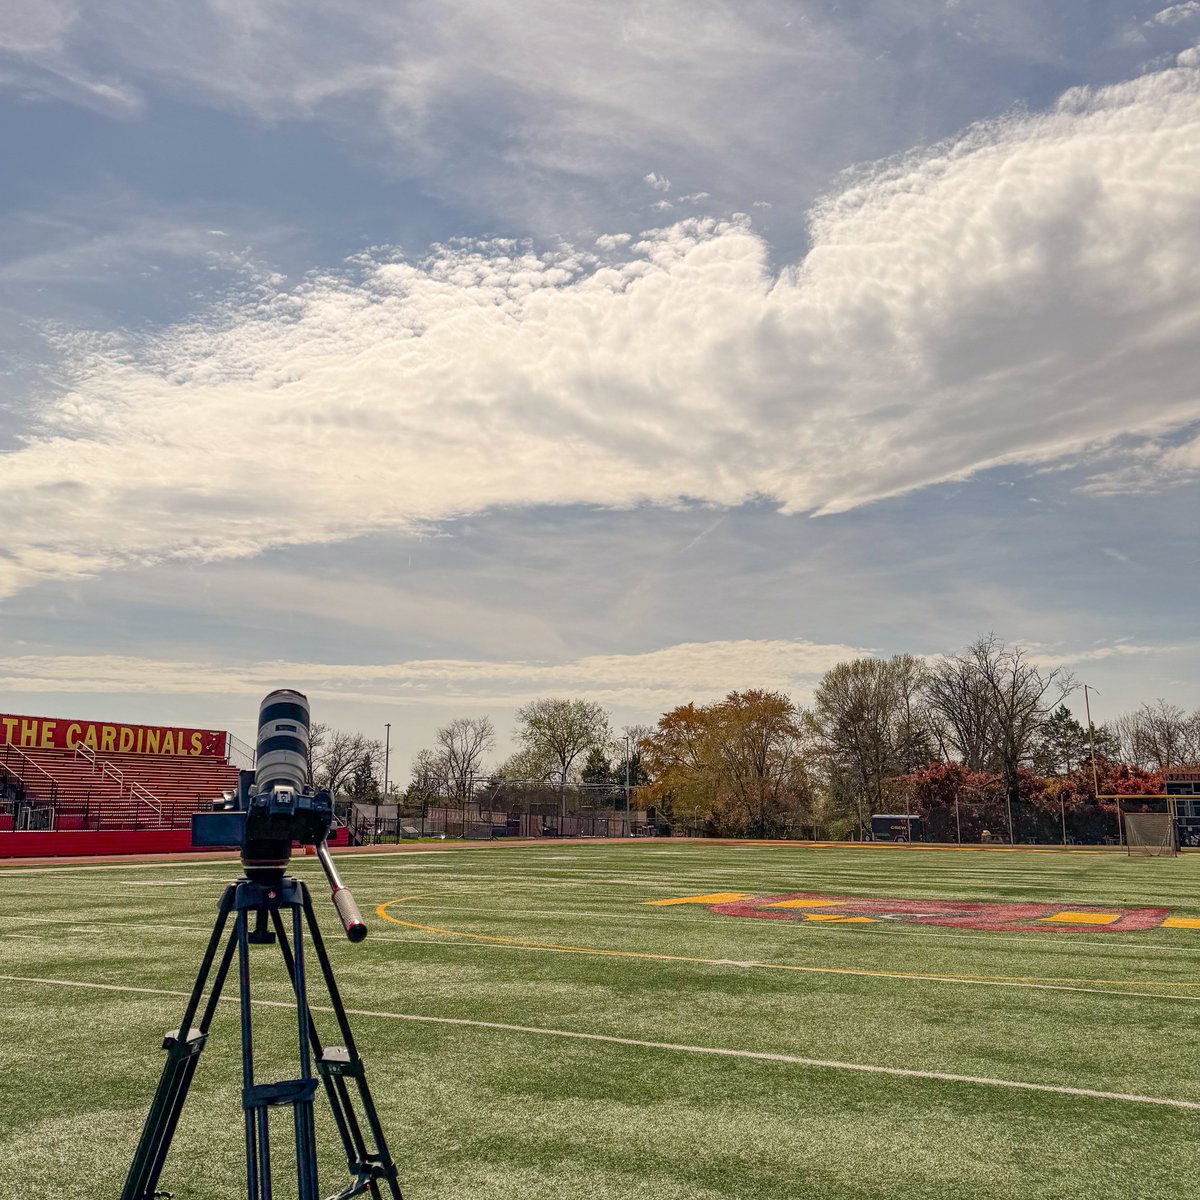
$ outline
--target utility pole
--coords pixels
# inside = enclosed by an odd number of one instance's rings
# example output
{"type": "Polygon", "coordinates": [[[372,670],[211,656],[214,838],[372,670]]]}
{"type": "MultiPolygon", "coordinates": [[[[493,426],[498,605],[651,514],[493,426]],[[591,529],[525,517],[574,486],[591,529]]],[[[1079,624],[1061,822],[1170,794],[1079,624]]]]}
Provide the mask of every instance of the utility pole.
{"type": "Polygon", "coordinates": [[[385,801],[388,794],[390,755],[390,723],[385,723],[385,756],[383,790],[385,801]]]}

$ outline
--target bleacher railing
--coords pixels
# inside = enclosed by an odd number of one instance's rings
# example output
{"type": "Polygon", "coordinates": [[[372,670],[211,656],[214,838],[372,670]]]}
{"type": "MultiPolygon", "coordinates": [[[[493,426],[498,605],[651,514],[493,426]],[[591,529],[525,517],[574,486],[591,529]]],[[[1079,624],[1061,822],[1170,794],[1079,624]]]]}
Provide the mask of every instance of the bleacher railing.
{"type": "Polygon", "coordinates": [[[196,812],[209,810],[212,803],[208,800],[163,802],[159,811],[148,808],[143,802],[135,800],[117,800],[107,797],[100,800],[65,801],[46,807],[19,806],[14,815],[13,827],[19,831],[80,831],[174,829],[189,829],[191,817],[196,812]]]}
{"type": "Polygon", "coordinates": [[[162,803],[157,797],[141,784],[133,780],[130,785],[130,798],[137,800],[145,804],[158,816],[160,825],[162,822],[162,803]]]}
{"type": "Polygon", "coordinates": [[[91,764],[93,774],[99,771],[102,779],[107,777],[115,782],[119,796],[127,795],[130,800],[144,804],[154,813],[161,825],[163,814],[163,802],[147,788],[136,780],[132,780],[126,785],[124,773],[108,760],[99,758],[93,749],[83,744],[77,744],[75,748],[75,758],[82,758],[91,764]]]}
{"type": "Polygon", "coordinates": [[[46,798],[53,802],[57,799],[59,792],[59,782],[38,763],[27,755],[19,748],[7,742],[3,749],[3,758],[0,764],[6,773],[14,777],[23,789],[30,789],[36,786],[45,788],[48,794],[46,798]]]}

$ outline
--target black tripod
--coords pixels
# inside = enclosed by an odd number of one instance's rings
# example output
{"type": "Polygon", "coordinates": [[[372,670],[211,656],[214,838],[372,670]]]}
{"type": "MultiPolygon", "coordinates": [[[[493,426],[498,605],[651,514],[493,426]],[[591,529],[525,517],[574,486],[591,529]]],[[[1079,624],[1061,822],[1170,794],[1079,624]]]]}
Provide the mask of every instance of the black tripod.
{"type": "MultiPolygon", "coordinates": [[[[318,1084],[324,1086],[352,1178],[328,1200],[344,1200],[366,1194],[373,1200],[403,1200],[393,1165],[305,884],[277,869],[247,868],[247,876],[228,885],[220,901],[218,915],[179,1028],[165,1035],[167,1060],[120,1200],[150,1200],[171,1195],[156,1187],[233,958],[237,954],[240,1001],[247,1200],[272,1200],[268,1115],[270,1107],[292,1108],[298,1193],[297,1200],[320,1200],[313,1105],[318,1084]],[[298,1027],[299,1078],[272,1083],[254,1081],[250,980],[250,945],[273,943],[278,944],[294,992],[298,1027]],[[306,923],[344,1046],[323,1046],[307,1000],[303,936],[306,923]],[[198,1025],[193,1025],[231,913],[235,917],[198,1025]],[[290,939],[280,910],[291,910],[290,939]],[[354,1091],[362,1119],[355,1112],[354,1091]]],[[[353,941],[366,933],[348,892],[343,890],[322,843],[317,852],[335,887],[335,901],[344,918],[351,911],[358,923],[345,922],[353,941]]]]}

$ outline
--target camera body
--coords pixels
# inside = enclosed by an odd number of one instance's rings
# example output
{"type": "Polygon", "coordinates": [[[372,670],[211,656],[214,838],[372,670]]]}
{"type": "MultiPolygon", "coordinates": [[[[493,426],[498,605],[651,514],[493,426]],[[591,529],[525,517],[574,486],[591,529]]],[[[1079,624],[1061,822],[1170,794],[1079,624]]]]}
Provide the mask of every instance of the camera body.
{"type": "Polygon", "coordinates": [[[293,843],[316,846],[326,841],[333,818],[332,798],[326,789],[314,790],[309,783],[309,708],[306,696],[288,688],[269,693],[260,705],[255,771],[240,771],[238,790],[213,802],[213,812],[192,815],[191,841],[194,847],[239,847],[243,865],[251,877],[278,877],[289,862],[293,843]]]}
{"type": "Polygon", "coordinates": [[[233,847],[241,849],[243,864],[248,867],[285,867],[289,860],[293,843],[316,846],[327,838],[333,818],[332,800],[328,791],[298,792],[286,785],[277,785],[265,791],[255,791],[256,772],[241,771],[238,792],[213,802],[213,812],[193,814],[191,825],[191,838],[193,847],[233,847]]]}

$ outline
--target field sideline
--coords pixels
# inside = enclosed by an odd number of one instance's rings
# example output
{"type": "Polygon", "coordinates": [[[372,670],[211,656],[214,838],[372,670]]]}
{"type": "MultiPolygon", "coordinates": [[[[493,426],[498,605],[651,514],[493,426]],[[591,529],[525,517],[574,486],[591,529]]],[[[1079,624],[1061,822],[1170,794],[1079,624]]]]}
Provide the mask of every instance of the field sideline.
{"type": "MultiPolygon", "coordinates": [[[[343,869],[372,930],[360,947],[344,942],[312,858],[292,862],[311,885],[408,1200],[569,1196],[598,1200],[865,1198],[1185,1197],[1197,1173],[1200,1081],[1189,1034],[1200,1009],[1200,898],[1200,856],[1130,860],[1119,854],[1036,853],[653,841],[393,850],[343,856],[343,869]],[[1042,906],[1014,929],[916,923],[939,905],[878,902],[973,901],[1042,906]]],[[[0,1197],[117,1196],[162,1064],[161,1035],[176,1026],[232,860],[0,867],[0,1197]]],[[[224,1200],[244,1193],[236,1004],[218,1014],[162,1184],[180,1200],[224,1200]]],[[[294,1032],[276,952],[255,951],[256,1038],[261,1078],[286,1077],[294,1032]]],[[[343,1179],[332,1149],[322,1186],[332,1193],[343,1179]]],[[[283,1166],[289,1127],[279,1123],[274,1160],[283,1166]]]]}

